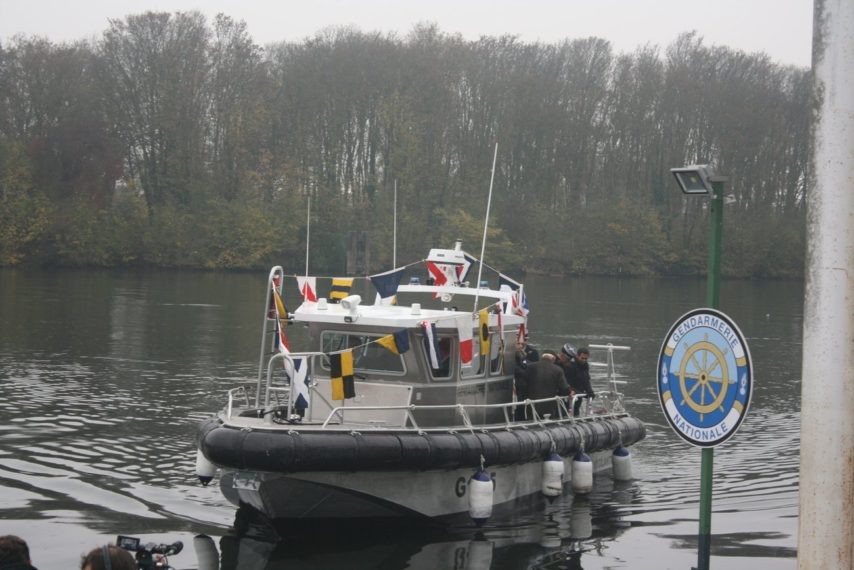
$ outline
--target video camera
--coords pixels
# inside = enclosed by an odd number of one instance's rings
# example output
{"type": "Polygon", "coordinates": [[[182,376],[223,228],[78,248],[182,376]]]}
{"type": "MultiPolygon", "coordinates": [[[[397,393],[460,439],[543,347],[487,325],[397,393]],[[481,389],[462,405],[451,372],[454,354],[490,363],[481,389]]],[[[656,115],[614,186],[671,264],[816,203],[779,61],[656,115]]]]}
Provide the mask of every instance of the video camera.
{"type": "Polygon", "coordinates": [[[163,544],[147,543],[143,545],[139,538],[121,535],[117,535],[116,545],[124,549],[135,553],[135,557],[139,570],[154,570],[158,569],[165,570],[170,568],[166,557],[180,553],[183,548],[183,544],[180,540],[170,544],[163,544]]]}

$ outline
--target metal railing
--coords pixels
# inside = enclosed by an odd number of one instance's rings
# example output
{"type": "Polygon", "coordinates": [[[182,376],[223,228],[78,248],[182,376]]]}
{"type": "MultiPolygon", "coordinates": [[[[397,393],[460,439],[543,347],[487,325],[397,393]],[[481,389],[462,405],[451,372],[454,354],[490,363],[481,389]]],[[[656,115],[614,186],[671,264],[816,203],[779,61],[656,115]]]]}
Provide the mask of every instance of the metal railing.
{"type": "Polygon", "coordinates": [[[522,407],[530,411],[532,419],[529,423],[533,425],[539,425],[550,422],[566,421],[573,418],[567,408],[565,399],[560,397],[493,404],[458,404],[436,405],[382,406],[340,406],[333,408],[320,428],[326,429],[337,414],[341,418],[343,424],[343,417],[346,412],[361,411],[379,411],[398,410],[406,412],[406,420],[417,431],[446,430],[450,427],[463,428],[472,431],[478,431],[483,426],[477,426],[472,422],[469,411],[492,409],[502,409],[504,417],[504,423],[490,425],[507,427],[524,425],[525,422],[512,419],[513,413],[517,407],[522,407]],[[456,410],[463,423],[453,426],[443,426],[439,428],[420,428],[413,413],[423,411],[441,411],[444,410],[456,410]],[[540,417],[535,408],[536,403],[555,402],[559,419],[555,420],[548,417],[540,417]]]}
{"type": "Polygon", "coordinates": [[[628,346],[620,346],[609,343],[604,345],[598,344],[592,344],[587,347],[591,349],[602,350],[607,350],[606,362],[605,365],[607,378],[613,392],[619,393],[618,384],[624,382],[616,379],[616,368],[614,358],[614,351],[628,351],[632,349],[628,346]]]}
{"type": "Polygon", "coordinates": [[[239,386],[239,387],[228,390],[227,394],[228,398],[227,408],[226,412],[227,418],[231,418],[234,405],[234,400],[242,393],[245,402],[245,406],[249,408],[249,398],[248,393],[245,386],[239,386]]]}
{"type": "MultiPolygon", "coordinates": [[[[571,410],[575,400],[585,398],[584,395],[576,395],[568,405],[567,398],[558,397],[493,404],[408,405],[400,406],[364,406],[350,405],[333,407],[322,422],[308,424],[302,423],[298,424],[303,428],[310,427],[321,430],[345,429],[351,432],[354,426],[372,430],[409,430],[419,433],[460,429],[472,432],[499,429],[519,428],[604,419],[625,414],[621,405],[600,414],[590,414],[589,404],[582,408],[583,412],[580,416],[573,417],[571,410]],[[404,411],[405,420],[402,425],[386,426],[378,421],[358,422],[346,423],[346,414],[355,412],[376,411],[395,411],[404,411]],[[420,427],[416,418],[416,413],[454,410],[460,418],[460,423],[453,425],[445,425],[438,427],[420,427]],[[502,409],[504,422],[488,424],[476,424],[471,417],[477,410],[502,409]],[[536,404],[553,403],[558,417],[553,417],[549,414],[539,414],[536,404]],[[513,416],[516,408],[523,408],[527,414],[527,419],[515,420],[513,416]]],[[[233,411],[233,399],[241,390],[248,406],[248,399],[244,387],[229,391],[227,418],[231,419],[233,411]]],[[[621,401],[621,395],[604,392],[605,397],[614,396],[614,401],[621,401]]]]}

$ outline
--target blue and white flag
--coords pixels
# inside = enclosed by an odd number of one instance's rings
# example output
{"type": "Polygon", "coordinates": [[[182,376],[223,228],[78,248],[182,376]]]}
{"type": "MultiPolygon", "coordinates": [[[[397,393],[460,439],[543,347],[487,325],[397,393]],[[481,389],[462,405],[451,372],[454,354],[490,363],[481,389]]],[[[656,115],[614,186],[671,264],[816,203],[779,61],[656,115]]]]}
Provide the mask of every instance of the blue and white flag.
{"type": "Polygon", "coordinates": [[[477,263],[477,259],[467,253],[463,253],[464,258],[464,262],[456,267],[457,276],[460,283],[464,282],[467,276],[469,271],[474,264],[477,263]]]}
{"type": "Polygon", "coordinates": [[[426,321],[422,321],[421,324],[425,337],[425,342],[430,364],[433,369],[440,369],[438,340],[435,323],[426,321]]]}
{"type": "Polygon", "coordinates": [[[503,274],[499,273],[499,291],[517,291],[521,287],[520,283],[503,274]]]}
{"type": "Polygon", "coordinates": [[[518,314],[523,316],[527,316],[530,312],[528,304],[527,297],[523,289],[520,289],[514,298],[514,308],[518,314]]]}
{"type": "Polygon", "coordinates": [[[291,390],[294,397],[294,407],[297,409],[307,409],[310,403],[308,370],[309,366],[305,358],[294,358],[292,367],[288,365],[287,372],[291,379],[291,390]]]}

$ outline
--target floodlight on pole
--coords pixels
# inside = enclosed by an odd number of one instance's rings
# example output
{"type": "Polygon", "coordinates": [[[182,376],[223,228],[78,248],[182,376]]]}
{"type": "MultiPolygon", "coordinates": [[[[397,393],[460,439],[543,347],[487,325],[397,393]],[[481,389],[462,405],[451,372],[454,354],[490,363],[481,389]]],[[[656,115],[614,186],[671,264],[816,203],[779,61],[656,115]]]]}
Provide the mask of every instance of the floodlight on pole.
{"type": "Polygon", "coordinates": [[[683,193],[688,194],[713,194],[712,180],[715,176],[711,167],[707,165],[692,165],[684,167],[671,169],[671,173],[673,174],[683,193]]]}

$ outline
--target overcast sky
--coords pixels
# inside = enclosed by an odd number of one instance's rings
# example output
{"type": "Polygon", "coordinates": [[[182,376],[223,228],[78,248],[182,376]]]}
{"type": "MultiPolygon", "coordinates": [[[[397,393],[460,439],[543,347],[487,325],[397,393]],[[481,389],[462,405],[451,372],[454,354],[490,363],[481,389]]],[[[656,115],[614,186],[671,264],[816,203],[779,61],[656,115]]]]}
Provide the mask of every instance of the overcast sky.
{"type": "Polygon", "coordinates": [[[247,23],[250,34],[259,45],[284,40],[299,41],[326,27],[352,25],[366,31],[394,31],[403,36],[416,22],[434,22],[445,32],[461,34],[469,40],[483,35],[516,34],[521,40],[555,42],[563,39],[596,36],[610,40],[616,51],[633,51],[639,44],[650,43],[665,47],[682,31],[696,30],[708,45],[724,45],[750,52],[763,51],[780,63],[810,66],[813,0],[304,0],[300,2],[282,0],[0,0],[0,42],[18,33],[44,36],[56,42],[97,37],[108,27],[108,19],[151,10],[172,12],[198,9],[212,18],[218,11],[247,23]]]}

